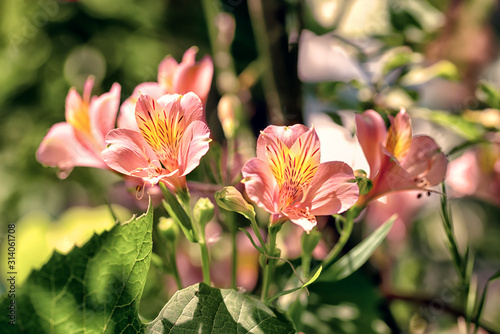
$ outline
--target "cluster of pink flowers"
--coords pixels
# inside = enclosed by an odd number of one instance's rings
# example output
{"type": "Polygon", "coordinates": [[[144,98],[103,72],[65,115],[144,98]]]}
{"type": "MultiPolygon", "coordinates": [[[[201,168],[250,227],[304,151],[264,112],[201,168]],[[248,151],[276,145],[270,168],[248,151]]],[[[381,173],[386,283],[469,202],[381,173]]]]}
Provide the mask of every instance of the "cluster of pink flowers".
{"type": "Polygon", "coordinates": [[[198,63],[194,61],[197,50],[194,46],[185,52],[182,63],[178,64],[171,56],[167,56],[159,65],[158,82],[146,82],[137,86],[132,95],[121,105],[117,130],[115,124],[120,103],[120,85],[115,83],[109,93],[91,97],[93,79],[89,77],[84,86],[83,99],[73,87],[66,97],[66,121],[54,125],[45,137],[36,153],[38,161],[45,165],[59,168],[61,178],[66,178],[75,166],[84,166],[111,169],[122,174],[153,184],[163,181],[174,191],[186,187],[185,176],[197,166],[201,157],[208,151],[210,131],[204,120],[203,103],[206,99],[211,85],[213,70],[212,58],[206,56],[198,63]]]}
{"type": "MultiPolygon", "coordinates": [[[[97,97],[91,95],[93,78],[86,80],[82,98],[73,87],[66,98],[66,122],[55,124],[43,140],[37,152],[37,158],[42,164],[59,168],[62,178],[66,177],[74,166],[85,166],[110,169],[143,184],[154,185],[163,181],[174,193],[186,189],[186,175],[196,168],[209,149],[210,131],[205,121],[204,108],[212,80],[213,66],[211,58],[206,56],[199,62],[195,62],[196,48],[190,48],[184,55],[183,61],[179,64],[170,56],[165,58],[159,66],[158,82],[141,83],[121,106],[116,129],[115,124],[120,103],[120,86],[116,82],[109,92],[97,97]]],[[[370,176],[374,189],[360,196],[353,169],[344,162],[334,161],[320,163],[320,142],[315,130],[302,125],[284,126],[270,126],[262,131],[257,141],[257,155],[243,166],[242,173],[247,196],[259,206],[271,214],[270,224],[277,224],[289,220],[309,232],[317,225],[316,216],[337,214],[345,211],[354,205],[363,208],[371,201],[389,192],[417,189],[423,192],[431,192],[431,187],[443,181],[447,170],[447,159],[433,139],[426,136],[413,137],[409,116],[403,109],[392,120],[388,130],[383,119],[376,111],[370,110],[356,116],[358,138],[370,166],[370,176]]]]}

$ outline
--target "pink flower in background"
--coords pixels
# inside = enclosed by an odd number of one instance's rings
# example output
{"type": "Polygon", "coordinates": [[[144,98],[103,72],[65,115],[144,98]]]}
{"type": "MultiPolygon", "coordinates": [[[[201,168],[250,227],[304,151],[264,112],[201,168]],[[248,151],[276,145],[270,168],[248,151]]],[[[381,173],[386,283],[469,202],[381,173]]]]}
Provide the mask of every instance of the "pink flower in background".
{"type": "Polygon", "coordinates": [[[394,224],[387,236],[387,240],[395,244],[405,241],[412,223],[416,220],[416,216],[421,212],[424,206],[429,203],[422,199],[418,199],[418,191],[415,190],[411,191],[406,191],[390,193],[370,202],[364,219],[370,228],[374,230],[385,222],[395,214],[398,214],[394,224]]]}
{"type": "Polygon", "coordinates": [[[242,170],[246,192],[255,203],[273,215],[270,223],[274,224],[288,220],[302,227],[306,231],[312,230],[317,223],[315,215],[330,215],[345,211],[357,201],[359,191],[351,168],[343,162],[333,161],[320,163],[320,143],[314,128],[310,129],[303,125],[295,125],[290,127],[268,126],[260,135],[257,142],[257,157],[252,159],[245,164],[242,170]]]}
{"type": "Polygon", "coordinates": [[[370,201],[390,192],[405,190],[414,190],[429,191],[431,187],[436,185],[443,181],[446,175],[448,162],[446,157],[434,140],[427,136],[418,136],[412,137],[411,121],[409,116],[403,108],[391,121],[390,127],[387,131],[382,117],[372,109],[356,115],[357,135],[370,167],[370,177],[373,183],[373,187],[369,193],[361,196],[358,202],[359,205],[365,205],[370,201]]]}
{"type": "Polygon", "coordinates": [[[461,156],[450,163],[450,167],[447,179],[447,184],[451,189],[450,194],[455,197],[473,196],[495,204],[500,205],[500,135],[487,135],[490,143],[479,145],[473,149],[465,152],[461,156]]]}
{"type": "Polygon", "coordinates": [[[91,77],[86,80],[82,97],[78,94],[75,88],[71,88],[66,98],[66,122],[54,124],[42,141],[36,153],[37,160],[45,165],[59,168],[59,178],[66,178],[75,166],[83,166],[101,168],[108,168],[101,156],[101,152],[105,147],[105,137],[108,132],[115,127],[115,123],[120,101],[120,85],[115,83],[109,92],[98,97],[90,95],[95,80],[91,77]]]}
{"type": "Polygon", "coordinates": [[[159,66],[157,82],[146,82],[138,85],[134,90],[133,95],[122,104],[118,121],[119,128],[127,128],[135,130],[139,130],[135,121],[135,105],[139,97],[140,93],[145,94],[157,99],[166,94],[185,94],[189,92],[195,92],[205,105],[211,85],[213,73],[213,63],[210,56],[206,55],[198,62],[195,61],[195,57],[198,50],[196,47],[192,47],[185,52],[181,63],[179,63],[170,55],[164,58],[159,66]]]}
{"type": "Polygon", "coordinates": [[[128,129],[115,129],[109,132],[106,138],[107,147],[102,153],[103,158],[109,167],[123,174],[141,178],[152,185],[156,184],[160,181],[164,182],[174,191],[186,188],[185,176],[198,166],[200,159],[209,150],[210,132],[204,121],[204,115],[202,101],[193,93],[188,93],[182,96],[178,94],[168,94],[157,100],[147,95],[141,95],[137,101],[135,116],[139,131],[128,129]]]}

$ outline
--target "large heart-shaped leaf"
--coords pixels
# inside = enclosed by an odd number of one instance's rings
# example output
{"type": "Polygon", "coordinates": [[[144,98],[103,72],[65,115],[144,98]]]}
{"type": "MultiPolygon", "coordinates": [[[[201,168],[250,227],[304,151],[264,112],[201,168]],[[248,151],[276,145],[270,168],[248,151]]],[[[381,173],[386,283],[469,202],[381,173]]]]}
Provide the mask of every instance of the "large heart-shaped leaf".
{"type": "Polygon", "coordinates": [[[179,291],[172,297],[162,310],[157,318],[147,326],[146,333],[181,333],[185,334],[224,333],[251,333],[280,334],[295,333],[293,324],[283,315],[267,306],[256,298],[230,289],[222,289],[212,288],[202,282],[179,291]]]}
{"type": "Polygon", "coordinates": [[[40,270],[32,272],[22,287],[16,289],[14,295],[6,294],[0,299],[0,306],[4,311],[15,304],[15,309],[8,312],[0,312],[3,333],[142,333],[144,329],[138,315],[139,304],[149,268],[152,248],[152,229],[153,211],[151,207],[147,213],[124,224],[117,224],[108,232],[93,236],[85,245],[73,249],[66,255],[55,252],[50,259],[40,270]]]}

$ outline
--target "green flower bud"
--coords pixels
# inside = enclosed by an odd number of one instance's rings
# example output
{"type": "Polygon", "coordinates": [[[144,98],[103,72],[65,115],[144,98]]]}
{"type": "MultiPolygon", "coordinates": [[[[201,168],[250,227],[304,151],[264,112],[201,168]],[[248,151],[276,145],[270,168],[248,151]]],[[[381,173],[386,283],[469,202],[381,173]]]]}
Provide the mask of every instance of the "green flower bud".
{"type": "Polygon", "coordinates": [[[174,242],[177,238],[179,234],[179,227],[173,218],[160,217],[159,221],[158,228],[159,231],[166,240],[170,242],[174,242]]]}
{"type": "Polygon", "coordinates": [[[373,187],[373,185],[372,180],[367,177],[367,173],[363,170],[359,169],[355,171],[354,170],[355,180],[355,181],[358,185],[359,191],[359,195],[364,195],[368,193],[373,187]]]}
{"type": "Polygon", "coordinates": [[[251,221],[255,219],[255,212],[253,206],[251,205],[244,199],[242,194],[235,188],[231,186],[228,186],[219,191],[215,193],[215,199],[218,206],[223,209],[240,213],[241,214],[251,221]]]}
{"type": "Polygon", "coordinates": [[[193,209],[193,215],[195,220],[199,225],[200,227],[204,228],[205,225],[213,218],[214,214],[214,206],[210,199],[206,198],[200,198],[196,203],[193,209]]]}

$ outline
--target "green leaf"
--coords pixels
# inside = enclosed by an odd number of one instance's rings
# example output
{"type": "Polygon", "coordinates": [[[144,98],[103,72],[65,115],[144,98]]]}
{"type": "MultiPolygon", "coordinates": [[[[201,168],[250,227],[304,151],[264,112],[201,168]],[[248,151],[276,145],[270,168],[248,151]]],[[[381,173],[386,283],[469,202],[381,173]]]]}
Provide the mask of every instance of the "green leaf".
{"type": "Polygon", "coordinates": [[[160,182],[159,185],[162,192],[165,198],[163,202],[165,208],[171,217],[176,220],[183,231],[188,240],[192,242],[197,242],[195,234],[193,230],[191,219],[179,202],[177,198],[170,192],[162,182],[160,182]]]}
{"type": "Polygon", "coordinates": [[[478,124],[468,121],[458,115],[454,115],[447,111],[431,110],[423,108],[414,109],[413,115],[420,118],[429,120],[437,124],[447,128],[453,131],[464,138],[470,141],[476,141],[481,139],[484,132],[478,124]]]}
{"type": "Polygon", "coordinates": [[[412,63],[418,61],[419,55],[412,52],[412,50],[408,47],[404,46],[402,47],[398,47],[391,49],[383,55],[382,64],[383,62],[382,74],[385,76],[390,72],[395,69],[412,63]]]}
{"type": "Polygon", "coordinates": [[[496,87],[491,83],[485,81],[481,81],[478,86],[476,93],[477,97],[483,102],[487,104],[489,106],[493,108],[500,108],[500,93],[496,87]]]}
{"type": "Polygon", "coordinates": [[[306,288],[308,286],[316,281],[320,275],[322,271],[323,268],[324,267],[320,266],[313,276],[305,283],[302,285],[298,287],[291,289],[283,291],[271,297],[267,302],[269,303],[274,300],[280,297],[294,292],[300,289],[306,288]]]}
{"type": "Polygon", "coordinates": [[[499,270],[491,276],[487,281],[478,304],[477,303],[477,308],[474,319],[474,324],[478,325],[480,321],[482,312],[483,310],[484,304],[488,290],[489,285],[491,282],[500,278],[500,270],[499,270]]]}
{"type": "Polygon", "coordinates": [[[75,247],[66,255],[55,252],[47,263],[39,270],[32,272],[22,287],[17,288],[14,296],[4,295],[0,301],[1,309],[6,310],[15,299],[16,326],[6,324],[11,320],[6,312],[1,312],[2,333],[142,333],[144,329],[138,314],[139,304],[149,268],[152,248],[152,230],[153,210],[151,206],[147,213],[122,224],[117,224],[108,232],[93,236],[83,247],[75,247]]]}
{"type": "Polygon", "coordinates": [[[255,333],[278,334],[295,333],[294,326],[285,316],[269,307],[254,297],[240,293],[232,289],[219,289],[210,287],[202,282],[178,291],[174,295],[164,307],[157,318],[147,325],[146,332],[158,334],[165,333],[201,334],[208,333],[255,333]]]}
{"type": "Polygon", "coordinates": [[[370,235],[332,265],[319,277],[318,282],[325,281],[336,281],[347,277],[361,267],[369,258],[385,238],[390,230],[397,216],[394,215],[370,235]]]}
{"type": "Polygon", "coordinates": [[[460,76],[456,66],[448,60],[443,60],[427,67],[417,68],[412,69],[405,75],[401,79],[401,84],[406,87],[411,86],[416,86],[424,84],[431,80],[435,78],[443,78],[447,80],[454,81],[458,81],[460,78],[460,76]]]}

